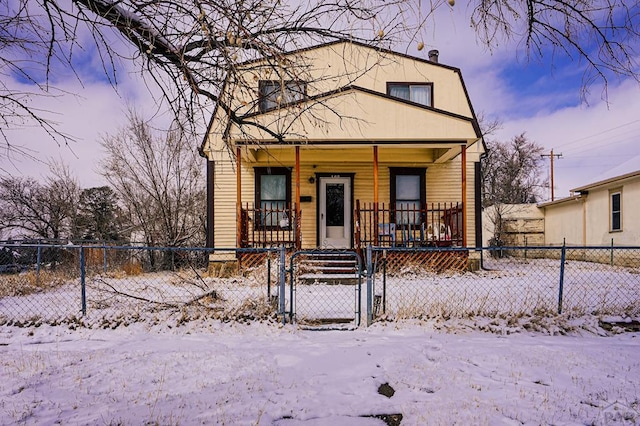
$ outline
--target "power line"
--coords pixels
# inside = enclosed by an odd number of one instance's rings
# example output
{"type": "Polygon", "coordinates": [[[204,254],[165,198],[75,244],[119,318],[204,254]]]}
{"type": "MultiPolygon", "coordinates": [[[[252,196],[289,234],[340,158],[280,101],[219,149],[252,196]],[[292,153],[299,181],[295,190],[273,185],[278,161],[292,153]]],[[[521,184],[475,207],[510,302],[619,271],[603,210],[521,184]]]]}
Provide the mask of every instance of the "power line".
{"type": "Polygon", "coordinates": [[[620,125],[591,135],[580,138],[558,145],[558,147],[566,147],[575,143],[583,141],[587,139],[588,139],[599,136],[612,131],[640,122],[640,119],[636,120],[634,120],[620,125]]]}

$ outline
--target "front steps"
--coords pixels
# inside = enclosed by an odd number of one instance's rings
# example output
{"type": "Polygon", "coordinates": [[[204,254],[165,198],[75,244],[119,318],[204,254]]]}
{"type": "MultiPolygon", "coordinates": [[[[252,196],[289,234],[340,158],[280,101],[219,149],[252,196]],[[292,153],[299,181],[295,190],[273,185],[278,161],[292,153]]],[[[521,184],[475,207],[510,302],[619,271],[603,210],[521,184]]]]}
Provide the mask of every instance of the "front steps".
{"type": "Polygon", "coordinates": [[[320,253],[307,254],[303,255],[297,262],[296,269],[298,273],[297,278],[298,284],[311,285],[315,284],[334,285],[356,285],[359,279],[360,273],[359,267],[357,259],[353,253],[329,252],[318,252],[320,253]]]}

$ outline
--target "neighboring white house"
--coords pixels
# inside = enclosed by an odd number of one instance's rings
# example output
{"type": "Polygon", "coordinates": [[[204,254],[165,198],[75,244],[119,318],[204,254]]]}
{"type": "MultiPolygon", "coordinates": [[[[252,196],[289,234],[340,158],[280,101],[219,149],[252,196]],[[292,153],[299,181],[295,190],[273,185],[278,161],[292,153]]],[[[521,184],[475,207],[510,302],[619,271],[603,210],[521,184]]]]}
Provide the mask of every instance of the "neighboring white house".
{"type": "MultiPolygon", "coordinates": [[[[640,155],[597,178],[595,182],[572,189],[569,197],[537,204],[521,205],[503,205],[499,209],[503,220],[501,238],[505,245],[530,245],[559,246],[564,244],[571,246],[640,246],[640,155]]],[[[491,207],[483,211],[483,244],[488,247],[490,239],[494,236],[496,209],[491,207]]]]}
{"type": "Polygon", "coordinates": [[[600,246],[604,245],[629,246],[640,245],[640,167],[634,171],[599,180],[593,183],[576,188],[572,190],[572,196],[554,201],[539,204],[538,207],[544,211],[545,227],[545,245],[563,245],[600,246]]]}

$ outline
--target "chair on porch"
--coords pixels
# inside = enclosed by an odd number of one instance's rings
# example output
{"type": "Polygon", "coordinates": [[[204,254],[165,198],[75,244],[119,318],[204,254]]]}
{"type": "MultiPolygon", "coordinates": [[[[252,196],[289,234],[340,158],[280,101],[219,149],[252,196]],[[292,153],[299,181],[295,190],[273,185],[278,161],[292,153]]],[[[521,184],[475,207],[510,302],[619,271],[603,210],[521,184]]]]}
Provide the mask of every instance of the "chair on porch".
{"type": "Polygon", "coordinates": [[[425,237],[425,226],[424,222],[419,224],[411,224],[403,225],[402,230],[402,245],[406,247],[420,247],[426,244],[425,237]]]}
{"type": "Polygon", "coordinates": [[[378,226],[378,238],[379,242],[388,239],[392,247],[396,246],[396,223],[379,223],[378,226]]]}

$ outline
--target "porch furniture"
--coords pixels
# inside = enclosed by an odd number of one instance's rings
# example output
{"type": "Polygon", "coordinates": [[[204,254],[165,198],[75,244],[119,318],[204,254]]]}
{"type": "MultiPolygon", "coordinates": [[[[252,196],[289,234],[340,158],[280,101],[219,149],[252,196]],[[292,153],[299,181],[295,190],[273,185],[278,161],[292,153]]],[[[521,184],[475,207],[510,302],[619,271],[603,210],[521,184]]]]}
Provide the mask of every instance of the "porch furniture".
{"type": "Polygon", "coordinates": [[[418,247],[426,245],[425,236],[425,226],[424,222],[419,224],[408,224],[402,226],[402,245],[405,247],[418,247]]]}
{"type": "Polygon", "coordinates": [[[388,239],[392,247],[396,246],[396,223],[379,223],[378,226],[378,237],[381,243],[384,239],[388,239]]]}
{"type": "Polygon", "coordinates": [[[427,241],[429,245],[433,245],[437,247],[443,247],[452,245],[452,241],[451,230],[449,226],[441,220],[436,222],[430,223],[427,225],[426,234],[427,241]]]}

